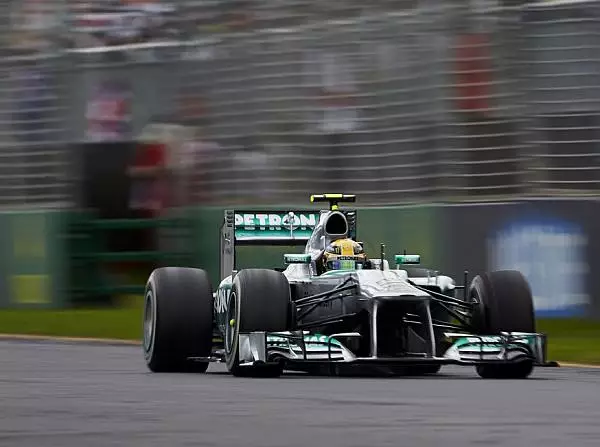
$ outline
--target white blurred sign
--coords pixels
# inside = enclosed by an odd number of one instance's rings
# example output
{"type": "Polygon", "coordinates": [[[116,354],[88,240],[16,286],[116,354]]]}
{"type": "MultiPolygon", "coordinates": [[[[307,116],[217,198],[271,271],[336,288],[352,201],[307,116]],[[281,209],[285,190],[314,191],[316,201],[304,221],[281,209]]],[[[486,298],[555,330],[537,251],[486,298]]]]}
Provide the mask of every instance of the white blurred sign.
{"type": "Polygon", "coordinates": [[[579,229],[563,223],[519,222],[497,233],[488,239],[488,261],[490,270],[513,269],[521,271],[528,280],[532,289],[536,314],[544,316],[571,316],[579,313],[589,302],[585,281],[589,269],[586,258],[587,237],[579,229]]]}
{"type": "Polygon", "coordinates": [[[305,70],[308,83],[318,85],[321,90],[321,105],[320,109],[322,113],[319,123],[319,130],[325,133],[344,133],[356,130],[359,125],[359,119],[355,96],[358,92],[354,71],[355,69],[343,55],[332,52],[318,51],[308,55],[305,70]]]}
{"type": "Polygon", "coordinates": [[[128,138],[130,127],[131,90],[126,82],[112,81],[105,81],[99,83],[92,92],[87,104],[86,117],[88,125],[86,134],[88,141],[114,141],[128,138]]]}

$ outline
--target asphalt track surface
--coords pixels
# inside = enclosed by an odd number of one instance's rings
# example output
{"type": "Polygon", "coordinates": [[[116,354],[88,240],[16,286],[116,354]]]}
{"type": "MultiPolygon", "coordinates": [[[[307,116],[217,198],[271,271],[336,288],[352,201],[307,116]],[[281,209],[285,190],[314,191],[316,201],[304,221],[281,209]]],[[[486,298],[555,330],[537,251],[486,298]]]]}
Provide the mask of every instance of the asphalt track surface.
{"type": "Polygon", "coordinates": [[[18,342],[0,341],[0,446],[72,447],[121,446],[277,447],[286,446],[402,447],[487,445],[492,446],[553,446],[568,447],[600,445],[600,369],[550,368],[537,370],[527,381],[491,381],[479,379],[472,368],[445,367],[439,375],[425,378],[336,378],[289,375],[276,379],[240,379],[229,376],[221,364],[213,364],[206,375],[182,374],[152,374],[145,369],[140,347],[70,344],[46,342],[18,342]]]}

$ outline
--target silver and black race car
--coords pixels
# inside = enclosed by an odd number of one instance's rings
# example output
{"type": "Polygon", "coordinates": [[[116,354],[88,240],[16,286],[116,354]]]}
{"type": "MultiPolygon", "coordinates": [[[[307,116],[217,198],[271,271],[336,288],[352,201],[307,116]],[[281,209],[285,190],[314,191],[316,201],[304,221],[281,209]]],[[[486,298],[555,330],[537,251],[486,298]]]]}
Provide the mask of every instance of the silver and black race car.
{"type": "Polygon", "coordinates": [[[356,201],[354,195],[325,194],[311,196],[311,202],[329,202],[329,209],[286,212],[225,210],[221,232],[220,283],[214,292],[206,270],[193,268],[169,267],[155,269],[148,279],[145,293],[143,347],[146,364],[152,372],[206,372],[210,362],[224,362],[231,373],[237,376],[279,376],[284,370],[331,374],[374,371],[395,374],[434,374],[445,364],[473,365],[482,378],[527,378],[535,366],[557,366],[546,361],[546,335],[536,333],[532,294],[526,279],[517,271],[496,271],[478,275],[467,285],[467,272],[462,286],[456,285],[454,279],[415,265],[420,264],[420,255],[396,254],[391,269],[382,245],[379,255],[372,259],[363,254],[344,256],[337,247],[349,241],[356,248],[357,210],[340,208],[340,203],[356,201]],[[238,268],[236,252],[243,245],[268,246],[304,246],[304,252],[282,254],[286,268],[238,268]]]}

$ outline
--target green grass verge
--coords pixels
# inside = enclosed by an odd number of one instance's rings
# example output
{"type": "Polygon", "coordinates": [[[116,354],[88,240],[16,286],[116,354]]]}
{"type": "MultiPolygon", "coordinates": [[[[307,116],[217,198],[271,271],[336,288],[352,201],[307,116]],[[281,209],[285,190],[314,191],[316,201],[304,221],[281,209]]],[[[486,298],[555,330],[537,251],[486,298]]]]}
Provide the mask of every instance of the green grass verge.
{"type": "MultiPolygon", "coordinates": [[[[140,301],[135,299],[127,305],[119,308],[109,309],[69,310],[0,310],[0,333],[78,337],[107,338],[130,340],[141,340],[142,309],[140,301]]],[[[567,362],[600,364],[600,322],[568,319],[570,320],[538,320],[538,330],[548,334],[548,355],[550,360],[567,362]]]]}
{"type": "Polygon", "coordinates": [[[537,331],[548,334],[548,354],[549,360],[578,363],[600,364],[600,321],[594,321],[579,319],[550,319],[538,321],[537,331]]]}
{"type": "Polygon", "coordinates": [[[121,308],[107,309],[49,310],[0,310],[0,333],[7,334],[15,334],[38,335],[69,337],[106,338],[126,340],[141,340],[142,328],[142,306],[130,306],[121,308]]]}

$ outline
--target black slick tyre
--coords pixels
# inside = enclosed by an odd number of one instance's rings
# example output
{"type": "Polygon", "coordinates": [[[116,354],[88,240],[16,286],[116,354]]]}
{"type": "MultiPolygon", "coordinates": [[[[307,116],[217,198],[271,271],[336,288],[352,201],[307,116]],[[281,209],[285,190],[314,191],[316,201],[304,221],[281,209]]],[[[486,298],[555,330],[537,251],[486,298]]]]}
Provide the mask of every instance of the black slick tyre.
{"type": "MultiPolygon", "coordinates": [[[[520,272],[511,270],[502,270],[476,276],[472,281],[469,293],[470,300],[475,303],[473,315],[473,325],[476,333],[484,335],[498,335],[502,332],[520,332],[535,333],[535,317],[532,293],[527,281],[520,272]]],[[[518,363],[510,364],[492,364],[478,365],[476,369],[478,374],[483,378],[501,378],[520,379],[527,378],[533,370],[533,361],[525,360],[518,363]]]]}
{"type": "Polygon", "coordinates": [[[206,372],[209,362],[188,360],[192,357],[210,357],[212,349],[213,321],[213,301],[212,288],[207,273],[200,269],[177,267],[167,267],[154,270],[147,281],[144,303],[143,345],[144,357],[147,367],[153,372],[206,372]]]}
{"type": "Polygon", "coordinates": [[[290,287],[286,277],[280,272],[267,269],[245,269],[236,274],[233,281],[227,312],[227,322],[225,338],[225,353],[227,369],[235,376],[274,377],[282,373],[282,364],[262,364],[250,366],[240,366],[240,355],[239,334],[256,331],[273,332],[282,332],[288,330],[291,310],[291,300],[290,287]]]}

